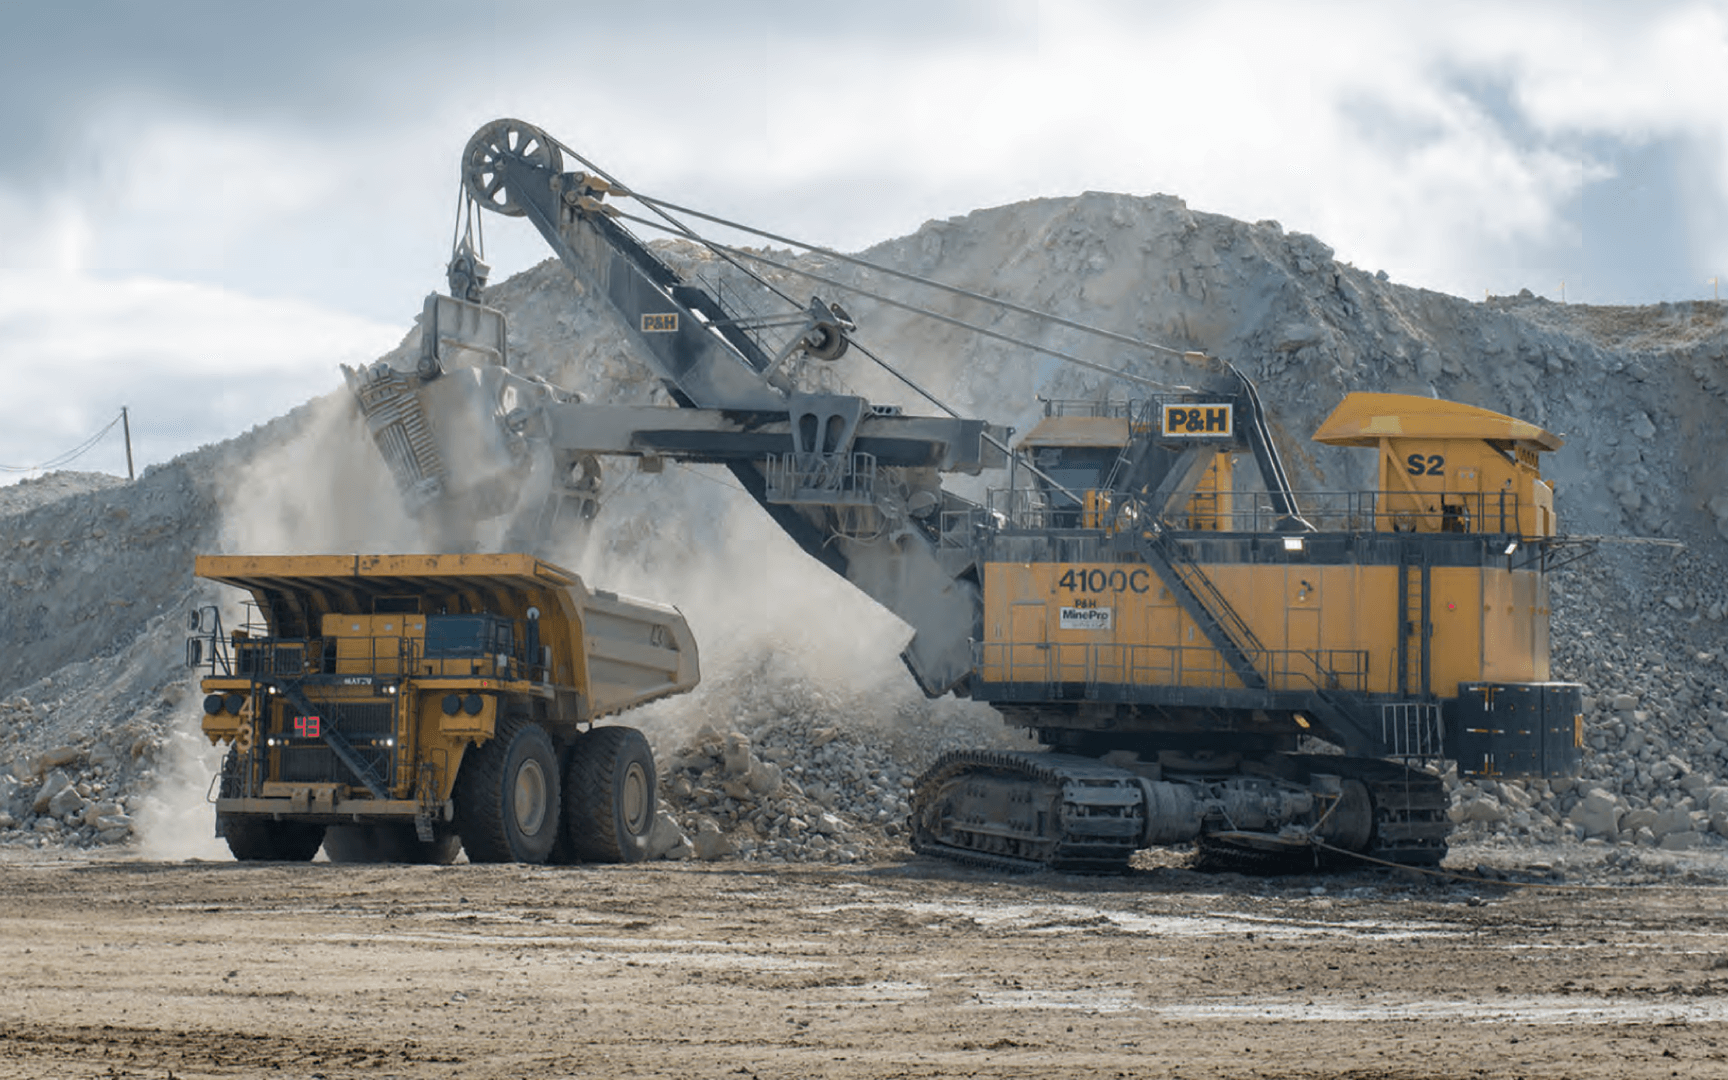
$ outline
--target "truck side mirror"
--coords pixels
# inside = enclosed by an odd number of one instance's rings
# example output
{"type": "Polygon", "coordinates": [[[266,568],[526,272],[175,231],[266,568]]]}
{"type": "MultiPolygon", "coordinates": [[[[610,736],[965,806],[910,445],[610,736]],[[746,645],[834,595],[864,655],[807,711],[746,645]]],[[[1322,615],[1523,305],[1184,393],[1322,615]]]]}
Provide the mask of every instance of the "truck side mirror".
{"type": "Polygon", "coordinates": [[[203,659],[202,639],[194,638],[186,640],[186,663],[188,668],[196,668],[202,665],[203,659]]]}

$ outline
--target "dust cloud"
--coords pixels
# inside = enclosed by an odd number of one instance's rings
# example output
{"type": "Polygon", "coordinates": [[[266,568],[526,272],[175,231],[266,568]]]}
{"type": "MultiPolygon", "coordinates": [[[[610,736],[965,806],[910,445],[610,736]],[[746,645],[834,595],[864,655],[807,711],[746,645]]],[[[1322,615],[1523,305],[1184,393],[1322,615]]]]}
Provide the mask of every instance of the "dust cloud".
{"type": "Polygon", "coordinates": [[[164,861],[232,859],[225,842],[214,835],[214,811],[208,800],[214,796],[213,786],[226,746],[212,746],[200,730],[201,709],[196,707],[197,697],[190,708],[178,708],[158,750],[156,780],[145,791],[135,817],[134,830],[138,854],[145,859],[164,861]]]}

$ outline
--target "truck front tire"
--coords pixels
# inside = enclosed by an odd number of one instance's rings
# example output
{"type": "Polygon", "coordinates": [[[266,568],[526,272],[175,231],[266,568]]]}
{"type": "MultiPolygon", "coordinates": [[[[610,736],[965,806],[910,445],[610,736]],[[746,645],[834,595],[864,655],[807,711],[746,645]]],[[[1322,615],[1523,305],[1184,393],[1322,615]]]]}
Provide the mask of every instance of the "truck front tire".
{"type": "Polygon", "coordinates": [[[655,819],[657,807],[657,782],[654,758],[646,738],[634,728],[609,726],[594,728],[576,738],[570,748],[564,780],[564,832],[559,854],[568,852],[570,861],[621,863],[639,862],[647,858],[647,841],[655,819]]]}
{"type": "Polygon", "coordinates": [[[464,755],[454,790],[456,828],[471,863],[544,863],[551,852],[559,831],[560,783],[556,753],[549,735],[538,724],[518,718],[500,719],[493,738],[464,755]]]}

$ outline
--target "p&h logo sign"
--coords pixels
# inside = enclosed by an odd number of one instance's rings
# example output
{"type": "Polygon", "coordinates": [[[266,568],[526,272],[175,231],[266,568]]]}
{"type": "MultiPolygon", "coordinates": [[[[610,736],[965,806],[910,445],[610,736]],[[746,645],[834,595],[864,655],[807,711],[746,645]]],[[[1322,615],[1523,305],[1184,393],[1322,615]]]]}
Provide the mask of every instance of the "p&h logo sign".
{"type": "Polygon", "coordinates": [[[1188,403],[1184,404],[1164,404],[1162,408],[1161,435],[1168,438],[1214,437],[1231,437],[1233,433],[1233,406],[1229,403],[1188,403]]]}

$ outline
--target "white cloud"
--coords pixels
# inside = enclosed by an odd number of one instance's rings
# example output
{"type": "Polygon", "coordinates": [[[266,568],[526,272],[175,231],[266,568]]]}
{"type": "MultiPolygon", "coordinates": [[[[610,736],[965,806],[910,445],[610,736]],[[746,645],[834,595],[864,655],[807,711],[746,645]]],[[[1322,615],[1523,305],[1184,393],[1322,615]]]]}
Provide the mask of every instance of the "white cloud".
{"type": "MultiPolygon", "coordinates": [[[[334,385],[337,360],[367,360],[394,343],[443,269],[460,148],[479,124],[503,114],[540,124],[643,190],[792,235],[854,249],[981,206],[1092,189],[1179,194],[1196,208],[1316,233],[1357,265],[1467,297],[1574,282],[1574,299],[1625,300],[1576,290],[1593,204],[1581,197],[1613,174],[1616,148],[1671,144],[1684,160],[1664,241],[1631,227],[1602,233],[1647,244],[1617,261],[1687,282],[1728,268],[1728,8],[1720,3],[1590,4],[1071,3],[936,5],[826,36],[792,4],[750,7],[737,18],[690,17],[678,4],[600,18],[541,8],[536,34],[427,30],[408,49],[380,39],[372,65],[354,59],[339,103],[316,83],[242,95],[187,80],[167,96],[94,71],[59,125],[73,135],[53,154],[0,182],[0,339],[1,463],[22,465],[75,442],[129,401],[147,461],[232,433],[334,385]],[[476,70],[486,78],[427,81],[427,73],[476,70]],[[577,37],[586,43],[582,65],[566,62],[577,37]]],[[[528,225],[491,216],[485,223],[499,277],[549,254],[528,225]]]]}
{"type": "MultiPolygon", "coordinates": [[[[1579,193],[1611,172],[1586,149],[1592,138],[1638,143],[1657,130],[1713,145],[1724,124],[1721,13],[1714,5],[1649,6],[1636,19],[1570,5],[1214,4],[1176,15],[1166,6],[1069,2],[1011,33],[898,52],[876,40],[838,40],[822,46],[820,70],[769,73],[756,81],[692,71],[666,72],[657,89],[611,98],[596,115],[593,94],[578,92],[521,116],[546,126],[644,190],[838,246],[857,247],[976,206],[1091,189],[1177,193],[1195,207],[1249,219],[1272,217],[1332,242],[1342,257],[1409,282],[1471,296],[1530,284],[1551,291],[1580,247],[1579,193]],[[700,86],[700,115],[670,106],[665,96],[700,86]]],[[[1728,177],[1719,177],[1697,197],[1728,205],[1728,177]]],[[[629,76],[603,68],[588,73],[597,85],[629,76]]]]}
{"type": "MultiPolygon", "coordinates": [[[[79,443],[128,405],[139,468],[242,431],[340,384],[339,363],[367,363],[399,342],[403,327],[380,324],[294,300],[260,300],[213,287],[142,277],[112,279],[78,271],[0,271],[0,371],[8,390],[0,400],[0,464],[33,466],[79,443]]],[[[124,454],[119,439],[111,437],[72,467],[124,473],[124,454]]]]}

